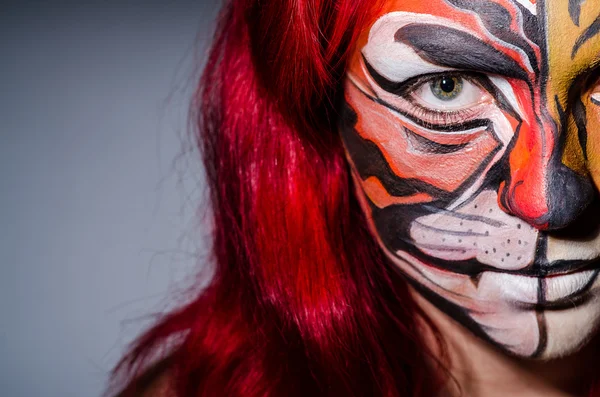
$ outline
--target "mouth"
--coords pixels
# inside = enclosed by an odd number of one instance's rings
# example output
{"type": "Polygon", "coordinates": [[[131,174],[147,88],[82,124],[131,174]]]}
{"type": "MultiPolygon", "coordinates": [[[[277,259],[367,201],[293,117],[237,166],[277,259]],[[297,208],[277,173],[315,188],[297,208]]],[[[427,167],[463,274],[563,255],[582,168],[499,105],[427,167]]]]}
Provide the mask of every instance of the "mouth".
{"type": "MultiPolygon", "coordinates": [[[[396,256],[412,264],[415,274],[428,280],[439,288],[457,296],[469,297],[480,303],[472,308],[486,306],[491,302],[502,302],[520,310],[561,310],[574,308],[586,302],[593,296],[591,291],[600,271],[600,259],[537,263],[537,261],[525,269],[510,271],[490,267],[480,268],[472,272],[456,272],[441,265],[434,260],[423,260],[406,252],[396,250],[396,256]],[[470,280],[469,284],[461,284],[461,280],[470,280]],[[463,285],[458,289],[450,285],[463,285]]],[[[462,304],[469,306],[468,300],[462,304]]]]}
{"type": "Polygon", "coordinates": [[[575,307],[587,300],[588,294],[599,273],[600,269],[594,268],[587,268],[567,273],[548,275],[538,277],[507,273],[495,273],[487,272],[481,275],[480,286],[485,287],[486,282],[501,288],[505,300],[523,309],[536,309],[555,310],[575,307]]]}
{"type": "Polygon", "coordinates": [[[523,270],[514,272],[516,274],[533,277],[553,277],[572,274],[588,270],[600,269],[600,259],[588,260],[569,260],[555,261],[551,263],[538,263],[538,259],[536,258],[535,262],[530,266],[523,270]]]}

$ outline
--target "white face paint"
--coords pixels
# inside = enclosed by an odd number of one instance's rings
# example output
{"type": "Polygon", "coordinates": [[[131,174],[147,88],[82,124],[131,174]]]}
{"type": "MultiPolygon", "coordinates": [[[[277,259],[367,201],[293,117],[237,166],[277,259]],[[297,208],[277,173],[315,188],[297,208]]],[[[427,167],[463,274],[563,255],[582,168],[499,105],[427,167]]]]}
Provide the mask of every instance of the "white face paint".
{"type": "Polygon", "coordinates": [[[585,238],[572,235],[570,230],[589,214],[600,214],[592,182],[552,159],[565,149],[556,137],[560,132],[544,98],[548,56],[540,48],[545,36],[529,37],[545,21],[536,19],[536,6],[529,1],[435,0],[426,4],[418,1],[398,2],[397,8],[384,14],[368,30],[368,37],[356,53],[346,81],[346,113],[340,130],[371,226],[386,254],[422,295],[479,336],[514,355],[547,359],[575,351],[593,335],[600,321],[600,281],[597,276],[600,265],[600,215],[594,222],[585,222],[585,238]],[[512,22],[503,25],[506,14],[512,22]]]}

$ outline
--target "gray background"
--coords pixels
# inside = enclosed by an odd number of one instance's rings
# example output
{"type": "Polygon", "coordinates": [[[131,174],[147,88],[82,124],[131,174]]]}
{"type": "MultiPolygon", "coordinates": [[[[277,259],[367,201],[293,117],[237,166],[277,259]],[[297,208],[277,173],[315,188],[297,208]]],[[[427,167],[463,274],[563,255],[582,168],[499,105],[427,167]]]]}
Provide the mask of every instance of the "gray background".
{"type": "Polygon", "coordinates": [[[164,297],[189,284],[206,242],[202,222],[195,218],[195,208],[202,205],[202,173],[195,154],[186,148],[187,105],[213,24],[217,1],[125,1],[36,2],[26,1],[0,3],[0,266],[0,395],[10,397],[81,397],[101,395],[108,371],[128,343],[147,322],[144,316],[173,304],[164,297]]]}

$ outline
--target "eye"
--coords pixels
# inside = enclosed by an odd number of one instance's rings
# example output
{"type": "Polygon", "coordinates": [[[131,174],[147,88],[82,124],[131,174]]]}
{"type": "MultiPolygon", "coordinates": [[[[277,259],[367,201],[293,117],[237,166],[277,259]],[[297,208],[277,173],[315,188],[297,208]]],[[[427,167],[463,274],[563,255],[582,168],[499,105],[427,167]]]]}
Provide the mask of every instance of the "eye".
{"type": "Polygon", "coordinates": [[[489,93],[478,85],[472,82],[468,79],[458,75],[441,75],[430,78],[416,87],[409,96],[416,104],[429,110],[441,112],[460,110],[470,108],[484,101],[491,96],[489,93]]]}
{"type": "Polygon", "coordinates": [[[591,94],[590,99],[591,97],[591,102],[595,104],[596,105],[600,105],[600,83],[598,83],[594,88],[591,94]]]}

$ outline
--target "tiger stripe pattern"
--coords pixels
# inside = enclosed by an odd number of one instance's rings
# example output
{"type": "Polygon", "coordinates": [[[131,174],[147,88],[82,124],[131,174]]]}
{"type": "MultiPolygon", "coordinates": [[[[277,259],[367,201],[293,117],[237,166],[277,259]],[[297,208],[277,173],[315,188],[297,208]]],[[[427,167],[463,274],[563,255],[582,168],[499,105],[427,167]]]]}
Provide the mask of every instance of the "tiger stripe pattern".
{"type": "Polygon", "coordinates": [[[549,359],[576,350],[592,336],[600,322],[600,206],[597,194],[600,183],[600,95],[597,90],[600,67],[600,2],[596,0],[412,0],[394,0],[389,2],[359,39],[345,82],[345,103],[339,129],[369,224],[388,257],[422,295],[480,337],[517,356],[549,359]]]}

